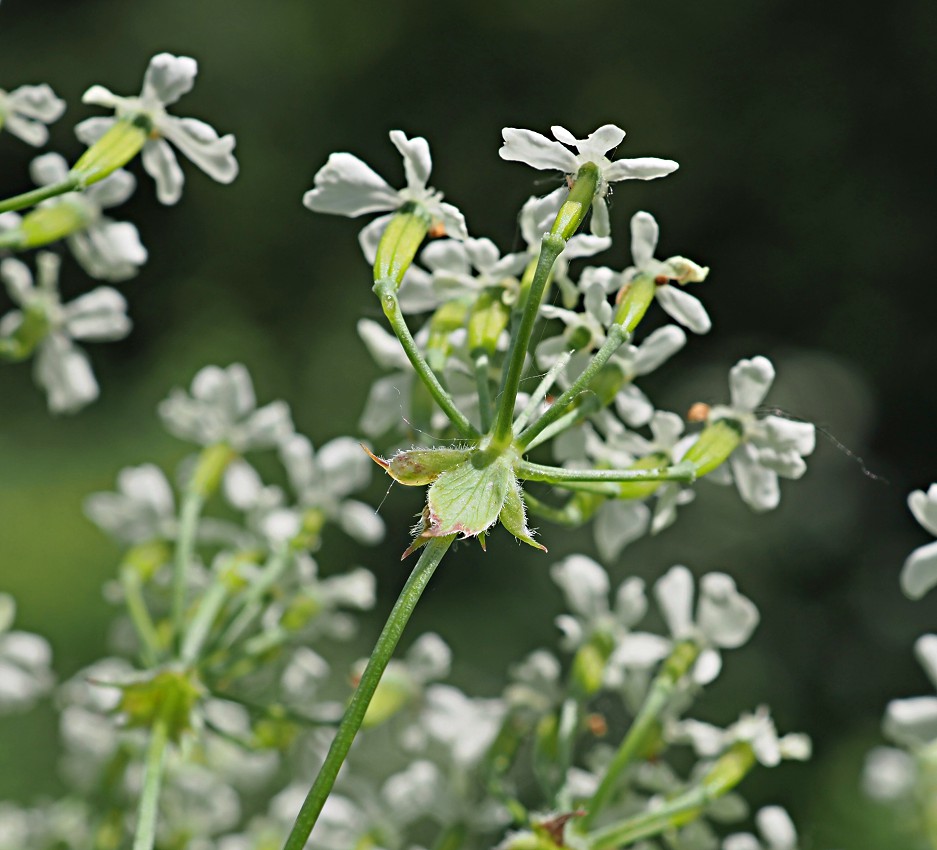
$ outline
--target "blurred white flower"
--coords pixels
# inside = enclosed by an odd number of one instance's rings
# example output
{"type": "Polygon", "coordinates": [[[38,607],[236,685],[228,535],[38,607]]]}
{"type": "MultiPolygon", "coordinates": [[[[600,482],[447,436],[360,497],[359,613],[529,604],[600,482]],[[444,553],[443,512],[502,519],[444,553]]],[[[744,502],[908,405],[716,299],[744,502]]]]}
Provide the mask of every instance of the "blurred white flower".
{"type": "Polygon", "coordinates": [[[0,593],[0,715],[28,710],[40,698],[49,692],[54,682],[54,676],[51,670],[51,647],[45,639],[38,635],[26,632],[9,630],[15,618],[16,608],[14,599],[8,594],[0,593]]]}
{"type": "Polygon", "coordinates": [[[177,388],[158,406],[159,413],[167,429],[176,437],[204,446],[226,444],[238,453],[276,447],[294,433],[288,405],[282,401],[275,401],[258,409],[252,383],[247,369],[241,364],[236,363],[225,368],[209,366],[202,369],[194,376],[189,393],[177,388]]]}
{"type": "MultiPolygon", "coordinates": [[[[913,599],[921,599],[937,582],[937,540],[916,549],[909,555],[903,566],[900,579],[902,588],[906,595],[913,599]]],[[[931,535],[937,537],[937,484],[932,484],[927,491],[917,490],[911,493],[908,498],[908,505],[915,518],[931,535]]]]}
{"type": "Polygon", "coordinates": [[[0,88],[0,126],[27,143],[37,147],[45,144],[49,135],[46,125],[55,121],[64,113],[66,106],[65,102],[56,96],[51,87],[46,84],[24,85],[8,92],[0,88]]]}
{"type": "Polygon", "coordinates": [[[153,464],[144,464],[137,467],[128,467],[119,471],[117,479],[117,492],[100,492],[89,495],[84,502],[84,510],[89,519],[117,540],[130,544],[134,544],[173,538],[176,532],[175,505],[171,486],[162,471],[153,464]]]}
{"type": "Polygon", "coordinates": [[[675,161],[648,157],[611,161],[605,154],[614,149],[624,140],[625,132],[615,125],[609,124],[601,127],[584,139],[577,139],[565,128],[556,125],[551,128],[555,141],[533,131],[506,127],[502,131],[504,143],[498,152],[503,160],[522,162],[540,170],[558,170],[567,175],[575,176],[581,167],[588,163],[594,163],[599,168],[599,178],[593,203],[591,231],[594,236],[605,237],[610,233],[609,217],[605,199],[610,183],[628,179],[646,180],[666,176],[679,167],[675,161]],[[575,148],[577,153],[573,153],[569,148],[575,148]]]}
{"type": "MultiPolygon", "coordinates": [[[[119,169],[107,177],[78,192],[67,193],[44,202],[39,208],[66,205],[85,223],[84,227],[69,235],[66,240],[75,257],[89,275],[95,278],[110,281],[122,281],[134,276],[147,258],[147,251],[140,241],[137,229],[132,223],[115,221],[103,215],[102,210],[123,204],[133,193],[136,183],[135,178],[129,172],[119,169]]],[[[33,160],[29,168],[34,181],[41,186],[56,183],[66,179],[69,169],[66,159],[56,153],[47,153],[33,160]]]]}
{"type": "Polygon", "coordinates": [[[27,317],[41,315],[46,329],[36,347],[34,379],[47,392],[49,408],[53,412],[74,412],[97,398],[99,389],[87,357],[82,350],[73,344],[73,340],[110,341],[122,339],[129,333],[132,324],[126,313],[127,304],[122,295],[111,287],[98,287],[65,305],[61,304],[58,289],[59,258],[53,254],[43,252],[37,256],[38,284],[34,286],[32,275],[26,265],[13,257],[0,262],[0,275],[10,296],[22,309],[9,312],[0,321],[0,337],[12,337],[22,327],[27,317]]]}
{"type": "Polygon", "coordinates": [[[875,747],[867,754],[863,768],[862,785],[866,794],[876,800],[885,801],[897,800],[908,795],[914,788],[917,772],[915,760],[908,752],[892,747],[875,747]]]}
{"type": "MultiPolygon", "coordinates": [[[[922,696],[893,700],[887,705],[883,726],[884,734],[895,743],[915,749],[937,740],[937,696],[922,696]]],[[[915,653],[921,665],[936,690],[937,688],[937,634],[928,634],[920,637],[915,643],[915,653]]]]}
{"type": "Polygon", "coordinates": [[[367,228],[372,236],[381,233],[390,220],[392,213],[408,203],[416,204],[436,223],[441,224],[449,236],[459,239],[467,238],[467,231],[462,213],[453,205],[443,202],[441,193],[427,186],[432,166],[429,146],[425,138],[417,137],[410,139],[399,129],[390,132],[391,141],[403,157],[407,186],[401,190],[394,189],[358,157],[346,152],[333,153],[314,177],[314,188],[306,192],[303,199],[304,205],[312,211],[355,217],[371,212],[391,212],[371,223],[367,228]]]}
{"type": "Polygon", "coordinates": [[[750,833],[739,833],[728,836],[723,841],[722,850],[797,850],[798,840],[796,829],[788,813],[779,806],[765,806],[757,812],[755,819],[760,839],[750,833]]]}
{"type": "Polygon", "coordinates": [[[92,117],[77,125],[76,134],[83,143],[92,145],[105,134],[118,119],[144,118],[152,128],[142,150],[142,166],[156,181],[158,199],[165,204],[175,204],[181,196],[185,177],[169,142],[207,174],[218,182],[229,183],[238,175],[238,163],[234,156],[235,138],[231,134],[220,137],[208,123],[192,118],[177,118],[165,110],[192,89],[198,69],[196,59],[162,52],[151,59],[146,72],[141,95],[121,98],[100,85],[91,86],[83,95],[83,102],[115,109],[115,118],[92,117]]]}

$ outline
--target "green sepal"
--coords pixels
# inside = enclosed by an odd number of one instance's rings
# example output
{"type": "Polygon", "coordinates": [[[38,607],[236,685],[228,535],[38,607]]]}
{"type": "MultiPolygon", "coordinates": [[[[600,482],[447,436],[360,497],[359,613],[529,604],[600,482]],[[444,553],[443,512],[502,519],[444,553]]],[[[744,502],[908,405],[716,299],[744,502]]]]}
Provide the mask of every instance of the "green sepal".
{"type": "Polygon", "coordinates": [[[393,280],[396,289],[400,284],[415,255],[427,234],[432,223],[430,218],[423,208],[410,202],[401,207],[393,216],[385,229],[378,246],[373,271],[374,281],[393,280]]]}
{"type": "Polygon", "coordinates": [[[570,681],[576,692],[585,698],[592,696],[601,689],[607,664],[615,645],[609,636],[601,633],[596,633],[585,643],[581,645],[574,656],[570,673],[570,681]]]}
{"type": "Polygon", "coordinates": [[[192,489],[202,498],[207,498],[217,490],[223,475],[229,465],[237,456],[231,447],[223,443],[206,446],[199,455],[193,475],[191,485],[192,489]]]}
{"type": "Polygon", "coordinates": [[[429,324],[429,338],[427,342],[426,351],[427,362],[434,371],[441,372],[451,356],[453,351],[451,340],[452,332],[461,328],[465,325],[468,307],[465,303],[456,300],[447,302],[438,308],[431,318],[429,324]]]}
{"type": "Polygon", "coordinates": [[[632,332],[638,325],[646,313],[655,296],[656,286],[654,278],[646,274],[640,274],[624,285],[617,295],[617,305],[614,321],[620,324],[626,332],[632,332]]]}
{"type": "Polygon", "coordinates": [[[427,502],[429,510],[429,527],[423,534],[432,537],[441,537],[459,533],[464,537],[474,537],[487,529],[497,521],[509,492],[516,485],[509,459],[503,454],[492,459],[484,452],[475,452],[470,458],[441,473],[429,488],[427,502]]]}
{"type": "Polygon", "coordinates": [[[593,199],[598,188],[599,174],[599,168],[593,163],[589,162],[581,166],[576,176],[566,200],[560,208],[550,232],[551,234],[560,236],[564,241],[568,241],[576,232],[591,207],[593,199]]]}
{"type": "Polygon", "coordinates": [[[505,529],[517,539],[544,552],[548,551],[546,547],[533,539],[531,530],[527,526],[526,508],[523,499],[522,492],[516,479],[508,489],[499,518],[505,529]]]}
{"type": "Polygon", "coordinates": [[[700,433],[699,437],[684,455],[683,461],[692,463],[696,468],[696,477],[702,477],[715,469],[727,460],[742,441],[743,433],[742,427],[738,422],[728,419],[719,419],[710,424],[700,433]]]}
{"type": "Polygon", "coordinates": [[[366,446],[362,445],[367,454],[395,480],[406,486],[423,486],[431,484],[444,472],[468,460],[472,454],[472,449],[443,448],[400,450],[389,460],[382,459],[370,451],[366,446]]]}
{"type": "Polygon", "coordinates": [[[50,244],[85,229],[91,222],[88,212],[80,203],[63,202],[37,208],[24,217],[20,226],[23,238],[18,247],[24,249],[38,247],[50,244]]]}
{"type": "Polygon", "coordinates": [[[170,739],[177,742],[183,733],[192,728],[192,715],[194,707],[204,694],[204,689],[188,671],[164,670],[149,679],[121,687],[123,694],[117,709],[127,717],[127,727],[151,728],[159,718],[166,722],[170,739]]]}
{"type": "Polygon", "coordinates": [[[51,323],[45,309],[41,304],[32,304],[25,307],[22,312],[22,319],[11,335],[0,340],[4,344],[0,348],[0,355],[2,359],[16,362],[29,358],[39,344],[48,334],[51,328],[51,323]]]}
{"type": "Polygon", "coordinates": [[[87,186],[102,179],[128,163],[139,153],[153,130],[152,122],[144,115],[122,117],[116,121],[107,132],[84,153],[72,168],[70,174],[79,179],[81,186],[87,186]]]}
{"type": "Polygon", "coordinates": [[[510,308],[503,302],[501,288],[488,288],[481,293],[472,307],[468,322],[467,344],[469,352],[474,355],[477,351],[485,351],[490,357],[495,353],[500,336],[507,327],[510,317],[510,308]]]}

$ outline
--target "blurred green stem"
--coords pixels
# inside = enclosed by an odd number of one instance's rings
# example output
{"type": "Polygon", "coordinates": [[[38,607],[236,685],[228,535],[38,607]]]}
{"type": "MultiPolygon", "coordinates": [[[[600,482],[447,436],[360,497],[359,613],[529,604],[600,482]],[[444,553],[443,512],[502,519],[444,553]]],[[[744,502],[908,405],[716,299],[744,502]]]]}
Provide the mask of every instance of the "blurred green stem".
{"type": "Polygon", "coordinates": [[[199,491],[190,485],[183,497],[175,552],[172,599],[172,617],[174,641],[177,646],[181,646],[185,623],[186,589],[189,566],[193,557],[197,525],[204,502],[204,498],[199,491]]]}
{"type": "Polygon", "coordinates": [[[59,182],[38,188],[4,200],[0,202],[0,213],[17,210],[36,205],[46,199],[74,191],[80,187],[80,177],[71,173],[67,178],[59,182]]]}
{"type": "Polygon", "coordinates": [[[172,712],[168,705],[156,720],[152,728],[145,764],[143,786],[138,808],[137,821],[132,850],[152,850],[155,840],[159,793],[165,764],[168,741],[168,725],[167,716],[172,712]]]}

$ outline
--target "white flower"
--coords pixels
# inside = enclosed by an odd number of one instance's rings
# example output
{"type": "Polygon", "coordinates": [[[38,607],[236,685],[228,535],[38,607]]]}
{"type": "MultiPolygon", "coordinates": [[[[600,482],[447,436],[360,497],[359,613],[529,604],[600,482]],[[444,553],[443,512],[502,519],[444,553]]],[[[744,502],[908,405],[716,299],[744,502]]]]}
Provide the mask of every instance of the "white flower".
{"type": "Polygon", "coordinates": [[[867,754],[862,773],[862,786],[866,794],[876,800],[888,801],[899,799],[910,793],[914,787],[916,779],[916,767],[914,758],[905,751],[891,747],[875,747],[867,754]]]}
{"type": "Polygon", "coordinates": [[[655,260],[654,253],[659,239],[659,227],[653,216],[646,212],[638,212],[631,219],[631,248],[634,265],[622,272],[622,280],[626,286],[638,275],[647,275],[655,280],[655,297],[663,309],[680,324],[699,334],[709,332],[712,322],[701,302],[681,288],[686,283],[703,281],[710,270],[706,267],[701,267],[686,258],[676,256],[664,261],[655,260]]]}
{"type": "Polygon", "coordinates": [[[199,371],[192,381],[190,393],[177,388],[159,406],[159,413],[167,429],[178,438],[206,446],[224,443],[240,454],[249,450],[273,448],[279,445],[294,432],[289,410],[285,402],[276,401],[258,409],[251,379],[245,366],[236,363],[224,368],[209,366],[199,371]]]}
{"type": "Polygon", "coordinates": [[[760,418],[755,413],[774,381],[775,371],[770,361],[762,356],[740,360],[729,372],[731,406],[712,407],[708,421],[729,420],[742,430],[744,440],[732,454],[730,461],[732,472],[741,497],[753,510],[762,511],[776,508],[780,500],[779,476],[792,479],[800,478],[807,469],[803,458],[811,454],[815,447],[815,429],[812,423],[796,421],[773,414],[760,418]]]}
{"type": "Polygon", "coordinates": [[[117,492],[101,492],[92,494],[85,499],[84,509],[87,516],[96,524],[110,535],[123,542],[133,544],[172,538],[176,531],[175,507],[172,490],[163,472],[153,464],[144,464],[137,467],[129,467],[120,471],[117,480],[117,492]]]}
{"type": "MultiPolygon", "coordinates": [[[[80,192],[71,192],[45,202],[42,207],[67,205],[86,223],[84,227],[68,236],[67,243],[75,257],[91,277],[111,281],[121,281],[134,276],[147,258],[147,251],[140,241],[137,229],[132,223],[114,221],[101,214],[104,209],[123,204],[133,193],[136,183],[132,174],[121,169],[80,192]]],[[[65,159],[60,154],[50,153],[33,159],[30,169],[34,182],[41,186],[60,182],[67,177],[69,168],[65,159]]]]}
{"type": "Polygon", "coordinates": [[[581,166],[592,162],[599,168],[599,178],[593,203],[591,231],[595,236],[606,237],[610,232],[608,211],[605,200],[609,183],[627,179],[652,179],[665,176],[679,167],[674,161],[648,157],[611,161],[605,154],[618,146],[624,138],[625,132],[615,125],[608,124],[601,127],[584,139],[577,139],[562,126],[552,126],[551,131],[556,141],[530,130],[506,128],[502,131],[504,142],[498,153],[505,160],[522,162],[541,170],[556,170],[575,177],[581,166]],[[570,147],[576,148],[577,154],[571,152],[570,147]]]}
{"type": "MultiPolygon", "coordinates": [[[[905,699],[893,700],[888,704],[883,724],[883,730],[886,736],[896,743],[913,748],[919,748],[937,739],[937,696],[921,696],[905,699]]],[[[915,644],[915,652],[922,667],[933,685],[937,690],[937,634],[928,634],[920,637],[915,644]]]]}
{"type": "MultiPolygon", "coordinates": [[[[428,142],[422,137],[409,138],[400,130],[390,131],[390,139],[403,158],[407,184],[405,189],[395,190],[359,158],[347,152],[333,153],[314,177],[314,188],[306,192],[303,199],[304,206],[314,211],[356,217],[371,212],[392,212],[409,203],[416,204],[436,223],[441,224],[449,236],[456,238],[468,238],[462,213],[453,205],[443,202],[441,193],[427,186],[432,166],[428,142]]],[[[380,233],[392,217],[388,214],[369,224],[369,230],[380,233]]]]}
{"type": "MultiPolygon", "coordinates": [[[[937,582],[937,540],[913,551],[905,561],[900,578],[902,588],[906,595],[913,599],[921,599],[937,582]]],[[[908,496],[908,505],[915,518],[930,534],[937,536],[937,483],[930,485],[927,493],[918,489],[908,496]]]]}
{"type": "Polygon", "coordinates": [[[179,118],[168,113],[166,108],[192,89],[198,69],[196,60],[190,57],[179,57],[162,52],[151,59],[145,75],[141,95],[133,97],[119,97],[100,85],[91,86],[83,96],[83,102],[113,108],[116,114],[115,118],[90,118],[76,126],[76,134],[83,143],[91,145],[104,135],[118,119],[145,118],[153,127],[142,149],[142,166],[156,181],[158,199],[165,204],[175,204],[181,196],[184,176],[169,142],[173,143],[181,152],[207,174],[218,182],[229,183],[238,175],[238,164],[233,154],[235,139],[233,135],[219,136],[209,124],[193,118],[179,118]]]}
{"type": "Polygon", "coordinates": [[[15,619],[15,600],[7,594],[0,593],[0,715],[29,709],[36,701],[51,689],[54,679],[51,669],[51,648],[47,641],[39,635],[9,629],[15,619]]]}
{"type": "Polygon", "coordinates": [[[0,262],[0,275],[10,296],[23,309],[10,312],[0,320],[0,337],[11,337],[22,327],[28,316],[41,314],[47,324],[47,330],[37,345],[34,372],[35,381],[47,392],[51,412],[74,412],[97,398],[99,389],[85,353],[73,344],[73,340],[110,341],[122,339],[129,333],[132,324],[126,313],[127,304],[122,295],[111,287],[99,287],[62,306],[57,289],[59,259],[55,254],[41,253],[37,257],[38,285],[34,287],[32,276],[27,266],[18,260],[10,258],[0,262]]]}
{"type": "Polygon", "coordinates": [[[799,733],[790,733],[780,738],[767,707],[761,706],[753,713],[742,714],[737,722],[725,729],[703,722],[689,719],[670,722],[665,729],[665,737],[672,742],[691,744],[698,755],[707,758],[715,758],[735,744],[742,742],[750,745],[759,763],[767,767],[777,766],[783,760],[808,760],[811,754],[811,742],[807,736],[799,733]]]}
{"type": "Polygon", "coordinates": [[[46,125],[55,121],[64,113],[66,106],[65,102],[56,96],[52,89],[46,84],[24,85],[10,92],[0,89],[0,128],[4,127],[12,134],[31,145],[39,147],[48,141],[48,130],[46,125]]]}
{"type": "Polygon", "coordinates": [[[426,689],[425,702],[419,718],[419,725],[430,738],[446,747],[453,762],[463,770],[471,768],[481,760],[497,736],[507,710],[506,703],[499,699],[469,698],[454,686],[435,684],[426,689]]]}
{"type": "Polygon", "coordinates": [[[717,677],[721,669],[721,657],[717,649],[737,648],[745,644],[758,624],[759,614],[752,601],[739,593],[732,578],[725,573],[708,573],[701,578],[695,618],[693,614],[693,576],[685,566],[674,566],[655,583],[654,592],[661,612],[675,641],[690,639],[704,647],[693,669],[693,678],[700,684],[707,684],[717,677]]]}
{"type": "Polygon", "coordinates": [[[725,837],[721,850],[796,850],[798,839],[795,827],[788,813],[780,806],[767,806],[760,809],[755,816],[756,825],[763,842],[750,833],[739,833],[725,837]]]}

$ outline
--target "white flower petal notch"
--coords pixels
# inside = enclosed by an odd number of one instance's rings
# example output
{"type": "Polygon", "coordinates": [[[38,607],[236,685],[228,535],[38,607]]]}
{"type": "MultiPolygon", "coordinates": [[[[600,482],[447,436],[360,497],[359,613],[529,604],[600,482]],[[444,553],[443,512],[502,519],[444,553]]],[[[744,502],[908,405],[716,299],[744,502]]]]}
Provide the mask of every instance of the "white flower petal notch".
{"type": "Polygon", "coordinates": [[[631,179],[650,180],[668,175],[679,167],[675,161],[653,157],[613,160],[609,159],[608,152],[614,150],[624,138],[626,132],[612,123],[599,128],[584,139],[577,139],[564,127],[554,125],[551,129],[554,140],[531,130],[504,127],[502,134],[504,142],[498,153],[503,160],[525,163],[538,170],[557,170],[568,176],[575,176],[583,164],[592,163],[600,170],[593,203],[591,232],[594,236],[607,237],[610,232],[609,218],[606,200],[610,183],[631,179]]]}
{"type": "Polygon", "coordinates": [[[359,158],[348,152],[333,153],[314,176],[314,188],[304,193],[303,202],[308,209],[317,212],[355,217],[374,212],[389,213],[371,223],[368,227],[383,232],[393,213],[408,205],[418,208],[431,221],[433,226],[454,239],[466,239],[468,235],[463,215],[454,205],[444,202],[442,193],[428,186],[432,163],[428,142],[422,137],[408,138],[402,130],[390,131],[390,140],[402,155],[407,185],[398,191],[359,158]]]}
{"type": "MultiPolygon", "coordinates": [[[[918,600],[937,584],[937,540],[929,544],[916,548],[907,558],[902,569],[900,579],[902,589],[909,598],[918,600]]],[[[908,505],[915,518],[925,530],[937,538],[937,483],[933,483],[926,492],[917,489],[908,496],[908,505]]]]}
{"type": "Polygon", "coordinates": [[[48,141],[48,132],[47,125],[57,121],[65,111],[66,105],[46,83],[37,85],[24,85],[8,92],[0,88],[0,129],[6,128],[11,134],[36,148],[43,145],[48,141]]]}
{"type": "MultiPolygon", "coordinates": [[[[199,119],[175,117],[165,110],[192,89],[198,69],[196,59],[161,52],[150,59],[140,96],[122,97],[97,84],[83,94],[82,102],[115,109],[115,118],[90,118],[76,126],[76,135],[84,144],[93,145],[120,122],[145,130],[145,138],[142,142],[142,159],[144,168],[156,182],[158,200],[170,206],[180,199],[185,178],[169,142],[214,180],[226,184],[232,182],[238,174],[238,164],[233,152],[236,143],[233,134],[221,136],[209,125],[199,119]]],[[[85,159],[89,170],[85,183],[99,179],[127,162],[137,151],[128,149],[130,155],[111,160],[106,158],[82,158],[73,170],[81,173],[85,159]]]]}

